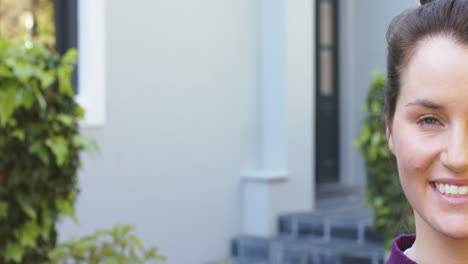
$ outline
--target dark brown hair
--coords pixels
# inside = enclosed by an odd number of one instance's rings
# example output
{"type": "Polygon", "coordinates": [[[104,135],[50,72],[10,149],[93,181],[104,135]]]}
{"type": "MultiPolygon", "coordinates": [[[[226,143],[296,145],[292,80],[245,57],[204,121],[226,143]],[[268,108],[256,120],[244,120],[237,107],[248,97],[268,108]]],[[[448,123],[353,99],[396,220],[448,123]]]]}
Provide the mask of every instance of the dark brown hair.
{"type": "Polygon", "coordinates": [[[418,43],[427,38],[441,35],[446,36],[461,44],[468,45],[468,0],[420,0],[421,5],[417,8],[408,10],[393,19],[387,31],[388,52],[387,57],[387,84],[385,90],[385,115],[388,120],[392,120],[394,115],[397,101],[401,85],[401,76],[403,71],[415,53],[418,43]]]}

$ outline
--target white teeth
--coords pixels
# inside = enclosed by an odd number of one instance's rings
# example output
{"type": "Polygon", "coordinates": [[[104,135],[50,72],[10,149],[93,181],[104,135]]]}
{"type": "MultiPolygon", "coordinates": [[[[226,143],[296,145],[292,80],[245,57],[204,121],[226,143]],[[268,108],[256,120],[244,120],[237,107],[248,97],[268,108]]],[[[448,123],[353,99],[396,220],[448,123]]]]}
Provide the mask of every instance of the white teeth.
{"type": "Polygon", "coordinates": [[[459,194],[462,194],[463,195],[468,193],[468,186],[462,186],[460,187],[459,188],[459,194]]]}
{"type": "Polygon", "coordinates": [[[454,195],[464,195],[468,194],[468,185],[460,186],[445,184],[435,183],[435,185],[438,191],[443,194],[454,195]]]}

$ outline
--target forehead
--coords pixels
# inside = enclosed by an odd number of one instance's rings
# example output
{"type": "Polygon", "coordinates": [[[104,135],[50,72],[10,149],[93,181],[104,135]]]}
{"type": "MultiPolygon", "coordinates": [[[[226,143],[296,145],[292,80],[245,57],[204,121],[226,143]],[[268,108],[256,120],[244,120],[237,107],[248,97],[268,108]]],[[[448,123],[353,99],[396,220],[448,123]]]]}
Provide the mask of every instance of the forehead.
{"type": "Polygon", "coordinates": [[[408,101],[416,99],[428,99],[438,101],[444,101],[456,99],[464,99],[464,102],[468,102],[468,46],[460,44],[448,37],[442,36],[428,38],[418,43],[415,52],[402,73],[399,101],[408,101]]]}

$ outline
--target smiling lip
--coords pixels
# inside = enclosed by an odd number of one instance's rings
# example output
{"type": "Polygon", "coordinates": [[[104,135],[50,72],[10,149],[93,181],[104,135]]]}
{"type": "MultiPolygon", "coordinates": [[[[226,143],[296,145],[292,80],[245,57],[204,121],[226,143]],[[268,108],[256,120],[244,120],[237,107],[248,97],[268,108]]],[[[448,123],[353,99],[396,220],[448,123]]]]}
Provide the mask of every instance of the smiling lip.
{"type": "Polygon", "coordinates": [[[447,184],[459,186],[468,185],[468,179],[458,179],[448,178],[446,179],[439,179],[433,180],[430,182],[435,183],[447,184]]]}
{"type": "Polygon", "coordinates": [[[468,179],[438,179],[430,182],[430,185],[438,198],[444,203],[451,205],[468,205],[468,195],[460,196],[456,197],[452,196],[447,196],[442,193],[435,187],[435,183],[446,184],[454,185],[459,186],[463,186],[468,185],[468,179]]]}

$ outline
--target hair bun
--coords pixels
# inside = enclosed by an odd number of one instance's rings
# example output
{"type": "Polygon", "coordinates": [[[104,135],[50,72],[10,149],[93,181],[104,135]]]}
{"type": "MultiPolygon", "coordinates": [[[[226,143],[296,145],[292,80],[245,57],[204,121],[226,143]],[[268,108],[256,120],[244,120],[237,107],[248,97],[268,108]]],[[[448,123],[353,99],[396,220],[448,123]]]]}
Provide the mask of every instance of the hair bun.
{"type": "Polygon", "coordinates": [[[420,4],[423,5],[427,4],[433,1],[434,0],[419,0],[420,4]]]}

